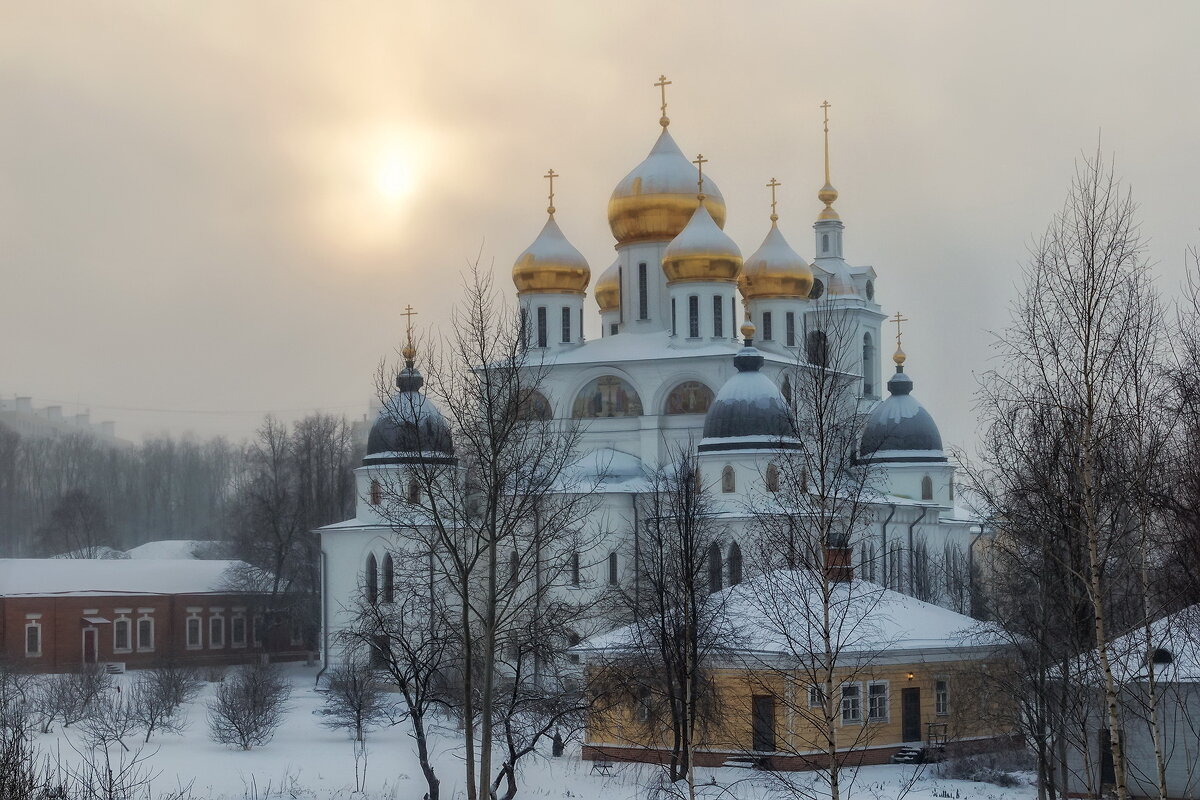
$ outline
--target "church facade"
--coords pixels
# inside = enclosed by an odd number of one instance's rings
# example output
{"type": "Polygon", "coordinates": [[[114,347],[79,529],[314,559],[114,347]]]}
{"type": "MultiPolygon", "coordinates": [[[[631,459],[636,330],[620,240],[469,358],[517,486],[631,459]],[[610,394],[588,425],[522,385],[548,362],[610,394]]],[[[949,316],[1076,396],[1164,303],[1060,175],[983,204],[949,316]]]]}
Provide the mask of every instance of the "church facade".
{"type": "MultiPolygon", "coordinates": [[[[912,395],[913,381],[904,371],[905,356],[897,349],[895,372],[884,385],[880,355],[886,315],[876,269],[845,260],[845,225],[834,206],[838,195],[830,180],[826,115],[825,184],[819,189],[811,259],[799,255],[780,230],[771,179],[771,211],[762,244],[748,258],[722,229],[727,206],[702,157],[689,161],[671,134],[664,100],[660,134],[643,161],[618,182],[607,204],[617,257],[593,279],[592,267],[559,228],[553,201],[553,170],[547,221],[533,242],[516,260],[512,271],[529,355],[547,368],[536,405],[550,418],[579,420],[583,433],[579,470],[595,479],[598,506],[593,551],[581,554],[574,589],[597,594],[634,580],[630,549],[640,496],[649,490],[648,477],[684,452],[696,453],[702,481],[729,524],[730,540],[711,576],[715,589],[742,580],[740,537],[752,524],[751,504],[771,488],[772,456],[785,438],[803,433],[781,428],[787,407],[801,402],[795,381],[805,370],[837,368],[866,421],[861,456],[878,467],[869,523],[851,547],[858,576],[899,592],[963,612],[970,611],[963,581],[981,525],[956,507],[954,475],[932,416],[912,395]],[[602,336],[585,340],[585,315],[599,313],[602,336]]],[[[377,509],[377,471],[403,471],[412,458],[452,458],[448,427],[444,448],[412,453],[401,425],[384,409],[371,432],[367,457],[358,472],[359,500],[355,518],[321,529],[323,568],[323,635],[326,665],[339,658],[331,644],[349,623],[350,600],[367,588],[386,599],[395,533],[377,509]]],[[[420,394],[420,380],[408,352],[408,367],[399,378],[397,399],[420,394]]],[[[430,402],[419,413],[426,444],[446,426],[430,402]]]]}

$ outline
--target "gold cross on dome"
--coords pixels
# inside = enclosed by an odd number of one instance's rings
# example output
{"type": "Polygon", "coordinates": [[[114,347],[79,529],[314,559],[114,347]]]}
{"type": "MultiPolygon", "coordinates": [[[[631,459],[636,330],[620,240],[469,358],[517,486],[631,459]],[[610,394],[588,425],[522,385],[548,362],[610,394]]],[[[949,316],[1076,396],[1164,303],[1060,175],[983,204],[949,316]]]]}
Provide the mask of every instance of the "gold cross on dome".
{"type": "Polygon", "coordinates": [[[669,119],[667,116],[666,86],[671,85],[672,81],[667,80],[665,75],[660,75],[659,80],[653,85],[661,89],[661,112],[660,125],[665,128],[669,125],[669,119]]]}
{"type": "Polygon", "coordinates": [[[895,322],[897,329],[896,337],[897,347],[899,348],[901,344],[902,331],[901,330],[901,323],[909,321],[908,318],[902,317],[901,313],[897,312],[894,317],[888,319],[889,322],[895,322]]]}
{"type": "Polygon", "coordinates": [[[709,161],[700,153],[692,163],[696,164],[698,168],[698,196],[702,201],[704,197],[703,186],[703,164],[709,161]]]}
{"type": "Polygon", "coordinates": [[[549,180],[549,202],[547,210],[552,217],[555,212],[554,201],[554,190],[553,183],[555,177],[560,177],[560,175],[551,168],[544,177],[549,180]]]}
{"type": "Polygon", "coordinates": [[[413,343],[413,339],[412,335],[413,329],[412,317],[418,314],[410,304],[406,306],[405,310],[400,315],[407,317],[407,339],[408,345],[411,349],[413,343]]]}
{"type": "Polygon", "coordinates": [[[824,128],[826,133],[828,133],[829,109],[832,105],[826,100],[821,104],[820,108],[822,108],[824,112],[824,128]]]}
{"type": "Polygon", "coordinates": [[[782,185],[776,178],[772,177],[770,181],[766,186],[771,189],[771,221],[773,222],[777,221],[778,217],[776,211],[777,198],[776,197],[776,188],[782,185]]]}

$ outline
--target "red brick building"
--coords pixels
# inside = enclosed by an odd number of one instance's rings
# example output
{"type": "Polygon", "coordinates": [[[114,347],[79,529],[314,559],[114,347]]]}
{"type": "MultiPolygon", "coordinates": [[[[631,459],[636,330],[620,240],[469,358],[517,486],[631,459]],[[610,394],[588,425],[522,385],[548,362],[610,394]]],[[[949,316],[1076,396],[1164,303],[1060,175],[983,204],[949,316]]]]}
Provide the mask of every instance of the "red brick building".
{"type": "Polygon", "coordinates": [[[243,564],[236,561],[184,560],[0,559],[0,643],[6,658],[42,672],[74,671],[86,663],[118,663],[130,668],[148,667],[167,657],[203,664],[234,663],[250,659],[269,650],[275,657],[296,658],[305,655],[303,631],[267,630],[261,611],[261,597],[227,591],[229,569],[243,564]]]}

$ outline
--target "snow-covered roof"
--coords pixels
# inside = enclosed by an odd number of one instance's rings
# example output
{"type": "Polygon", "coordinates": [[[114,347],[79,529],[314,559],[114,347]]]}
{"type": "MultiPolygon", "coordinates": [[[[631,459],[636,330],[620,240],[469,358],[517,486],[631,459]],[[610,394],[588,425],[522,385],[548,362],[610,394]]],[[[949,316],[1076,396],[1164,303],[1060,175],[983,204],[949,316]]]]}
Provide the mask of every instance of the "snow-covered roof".
{"type": "MultiPolygon", "coordinates": [[[[1149,671],[1147,662],[1158,650],[1162,663],[1153,663],[1155,678],[1161,681],[1187,683],[1200,682],[1200,603],[1155,620],[1149,627],[1149,640],[1146,628],[1139,628],[1112,641],[1109,648],[1114,676],[1118,682],[1139,681],[1146,679],[1149,671]]],[[[1094,651],[1091,656],[1094,663],[1099,658],[1094,651]]]]}
{"type": "Polygon", "coordinates": [[[243,562],[231,560],[137,559],[0,559],[0,596],[63,596],[215,593],[225,591],[228,574],[232,568],[247,566],[243,562]]]}
{"type": "Polygon", "coordinates": [[[195,559],[197,549],[205,549],[212,548],[222,543],[210,540],[187,540],[169,539],[148,542],[126,551],[128,557],[135,559],[195,559]]]}
{"type": "MultiPolygon", "coordinates": [[[[741,343],[730,340],[713,341],[695,345],[675,346],[668,331],[658,331],[650,333],[633,333],[625,332],[590,340],[580,346],[545,356],[545,364],[564,365],[570,364],[617,363],[632,361],[670,360],[693,358],[716,357],[732,358],[742,347],[741,343]]],[[[796,357],[792,355],[784,356],[763,350],[766,361],[782,365],[797,366],[796,357]]]]}
{"type": "MultiPolygon", "coordinates": [[[[998,647],[1003,641],[992,633],[981,632],[980,624],[973,618],[858,579],[831,585],[831,614],[835,621],[837,650],[848,657],[902,653],[938,652],[998,647]]],[[[714,604],[715,624],[727,629],[735,642],[734,654],[794,657],[824,649],[821,633],[822,583],[816,572],[801,570],[777,570],[708,596],[707,603],[714,604]]],[[[633,646],[640,633],[635,624],[590,639],[577,647],[579,653],[618,653],[633,646]]]]}

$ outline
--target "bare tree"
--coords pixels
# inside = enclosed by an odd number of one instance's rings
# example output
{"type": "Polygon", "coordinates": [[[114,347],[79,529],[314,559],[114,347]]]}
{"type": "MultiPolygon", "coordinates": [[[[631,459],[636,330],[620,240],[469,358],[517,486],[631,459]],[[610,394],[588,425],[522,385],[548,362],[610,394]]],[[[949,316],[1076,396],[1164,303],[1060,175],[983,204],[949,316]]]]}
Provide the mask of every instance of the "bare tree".
{"type": "Polygon", "coordinates": [[[140,672],[128,690],[135,718],[140,729],[145,731],[144,741],[148,742],[154,732],[181,732],[185,726],[184,706],[193,701],[199,694],[202,684],[198,671],[193,667],[181,662],[166,661],[151,669],[140,672]]]}
{"type": "Polygon", "coordinates": [[[111,744],[118,744],[126,751],[130,750],[123,740],[139,728],[139,715],[136,703],[140,700],[133,692],[127,693],[115,689],[101,695],[93,704],[80,726],[86,739],[93,748],[106,748],[111,744]]]}
{"type": "Polygon", "coordinates": [[[249,750],[256,745],[261,746],[271,739],[275,731],[283,722],[289,708],[290,684],[276,665],[261,662],[239,668],[226,677],[209,703],[208,716],[211,738],[218,743],[237,746],[243,750],[249,750]]]}
{"type": "Polygon", "coordinates": [[[72,489],[59,498],[49,518],[37,534],[44,555],[66,554],[73,558],[96,558],[115,544],[113,532],[104,506],[95,496],[81,489],[72,489]]]}
{"type": "Polygon", "coordinates": [[[363,659],[355,659],[341,663],[330,672],[328,688],[321,713],[324,718],[322,724],[330,728],[349,731],[356,742],[364,742],[366,733],[378,725],[392,718],[393,705],[389,699],[389,695],[376,670],[363,659]]]}
{"type": "Polygon", "coordinates": [[[39,684],[34,696],[34,704],[41,718],[41,733],[48,733],[54,721],[58,719],[65,728],[86,719],[101,697],[112,688],[112,677],[106,674],[102,665],[84,665],[78,672],[56,674],[49,676],[39,684]]]}

